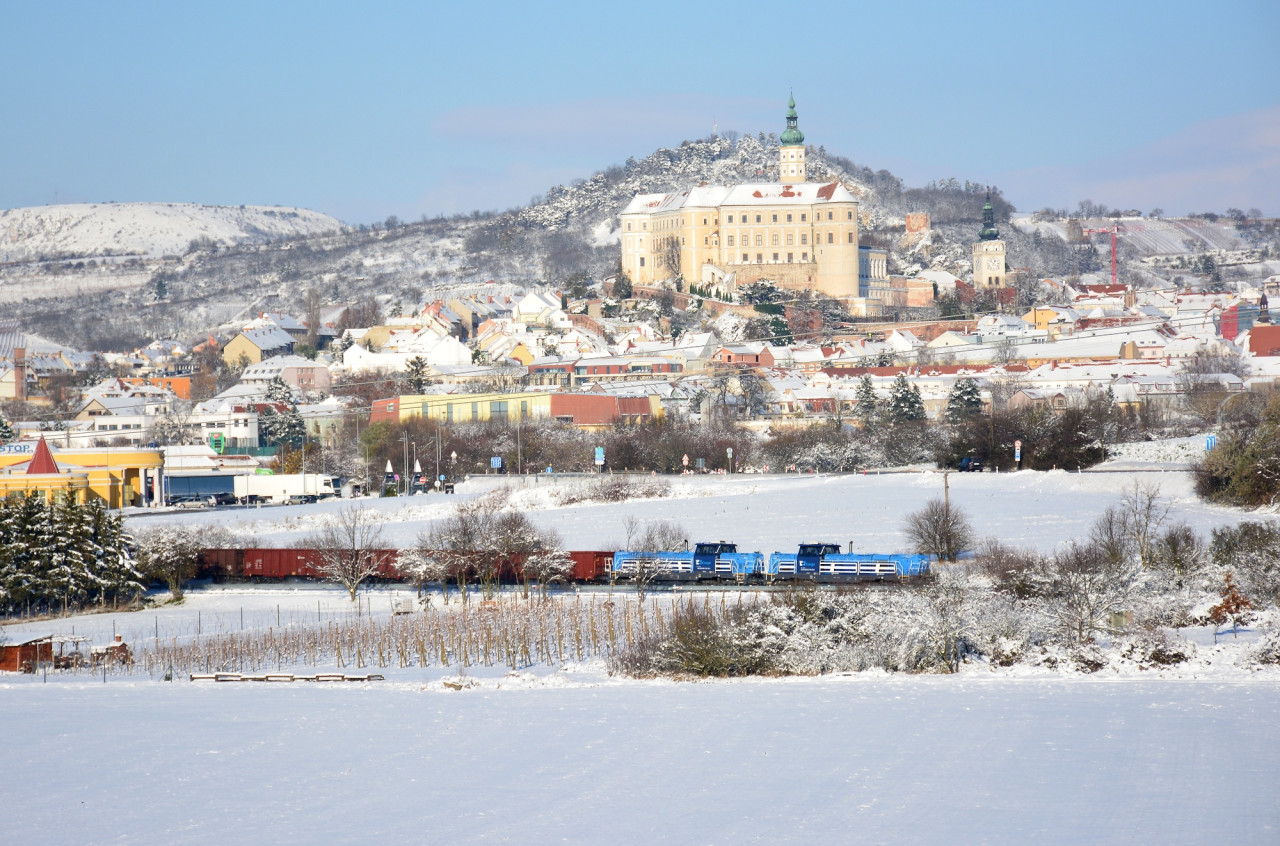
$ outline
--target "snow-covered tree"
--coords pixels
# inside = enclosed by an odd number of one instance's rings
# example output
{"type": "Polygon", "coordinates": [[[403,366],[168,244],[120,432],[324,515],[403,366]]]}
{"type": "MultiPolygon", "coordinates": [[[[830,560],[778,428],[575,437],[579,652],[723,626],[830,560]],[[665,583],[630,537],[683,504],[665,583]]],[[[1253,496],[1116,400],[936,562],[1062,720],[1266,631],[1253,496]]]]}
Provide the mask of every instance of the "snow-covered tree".
{"type": "Polygon", "coordinates": [[[946,419],[952,423],[958,423],[982,413],[982,401],[976,380],[967,377],[963,377],[956,380],[949,394],[945,412],[946,419]]]}
{"type": "Polygon", "coordinates": [[[415,356],[406,362],[405,384],[409,392],[413,394],[422,394],[425,390],[429,380],[429,363],[421,356],[415,356]]]}
{"type": "Polygon", "coordinates": [[[0,417],[0,444],[8,443],[17,440],[18,434],[12,425],[4,419],[0,417]]]}
{"type": "Polygon", "coordinates": [[[855,395],[856,407],[856,415],[865,425],[869,425],[875,420],[878,408],[878,401],[870,375],[864,374],[861,378],[855,395]]]}
{"type": "Polygon", "coordinates": [[[313,566],[323,577],[337,582],[347,589],[353,603],[360,586],[365,580],[377,574],[382,563],[380,553],[384,545],[381,525],[372,510],[353,506],[340,510],[326,519],[320,528],[307,537],[305,545],[314,551],[313,566]]]}
{"type": "Polygon", "coordinates": [[[208,542],[208,530],[204,527],[176,525],[153,528],[140,533],[137,538],[139,561],[142,571],[151,578],[165,581],[175,602],[183,599],[183,584],[196,576],[199,550],[218,544],[208,542]]]}
{"type": "Polygon", "coordinates": [[[283,444],[300,447],[305,437],[305,425],[298,413],[291,408],[283,412],[278,411],[272,406],[265,406],[259,416],[259,438],[265,445],[272,446],[283,444]]]}
{"type": "Polygon", "coordinates": [[[908,382],[904,374],[899,373],[890,390],[890,394],[885,411],[887,418],[893,423],[898,423],[921,420],[925,418],[925,411],[918,387],[908,382]]]}
{"type": "Polygon", "coordinates": [[[277,376],[268,382],[265,391],[265,398],[267,402],[282,404],[292,409],[296,404],[293,388],[286,383],[281,377],[277,376]]]}

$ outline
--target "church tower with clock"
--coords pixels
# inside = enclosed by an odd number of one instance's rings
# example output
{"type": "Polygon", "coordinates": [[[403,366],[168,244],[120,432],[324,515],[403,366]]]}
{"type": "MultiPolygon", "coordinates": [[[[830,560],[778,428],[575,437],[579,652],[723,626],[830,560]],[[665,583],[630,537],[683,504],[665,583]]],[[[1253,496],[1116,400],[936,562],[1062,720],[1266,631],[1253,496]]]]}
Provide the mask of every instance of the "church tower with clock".
{"type": "Polygon", "coordinates": [[[976,290],[1006,287],[1006,247],[994,225],[994,211],[988,194],[983,209],[983,225],[979,233],[979,241],[973,245],[973,282],[976,290]]]}

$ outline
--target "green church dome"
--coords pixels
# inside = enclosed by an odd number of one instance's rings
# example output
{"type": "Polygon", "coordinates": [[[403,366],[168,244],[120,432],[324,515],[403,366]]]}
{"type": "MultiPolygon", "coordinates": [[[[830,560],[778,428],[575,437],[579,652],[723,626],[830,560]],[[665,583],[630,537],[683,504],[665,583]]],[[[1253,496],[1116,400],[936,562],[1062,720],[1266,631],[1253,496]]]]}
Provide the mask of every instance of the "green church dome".
{"type": "Polygon", "coordinates": [[[781,134],[780,141],[781,146],[802,146],[804,142],[804,134],[797,128],[798,117],[793,96],[789,99],[786,117],[787,127],[781,134]]]}

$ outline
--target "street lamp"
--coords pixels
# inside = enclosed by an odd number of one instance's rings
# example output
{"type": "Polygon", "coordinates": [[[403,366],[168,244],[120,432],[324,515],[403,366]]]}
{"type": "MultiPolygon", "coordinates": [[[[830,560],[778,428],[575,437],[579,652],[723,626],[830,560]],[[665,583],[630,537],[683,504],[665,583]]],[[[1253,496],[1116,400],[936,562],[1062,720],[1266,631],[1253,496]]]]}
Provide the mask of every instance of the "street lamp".
{"type": "Polygon", "coordinates": [[[407,487],[404,486],[408,479],[408,442],[407,432],[402,431],[401,436],[403,447],[403,456],[401,485],[399,486],[402,488],[401,495],[407,495],[407,487]]]}

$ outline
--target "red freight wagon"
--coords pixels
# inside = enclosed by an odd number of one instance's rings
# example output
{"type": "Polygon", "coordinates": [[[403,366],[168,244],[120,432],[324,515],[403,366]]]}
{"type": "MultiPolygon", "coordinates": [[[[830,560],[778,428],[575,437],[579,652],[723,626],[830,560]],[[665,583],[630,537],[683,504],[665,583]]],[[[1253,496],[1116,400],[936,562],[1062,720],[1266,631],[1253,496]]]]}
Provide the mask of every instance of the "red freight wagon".
{"type": "Polygon", "coordinates": [[[603,551],[571,551],[569,554],[574,561],[573,580],[578,581],[593,581],[603,578],[610,568],[614,553],[603,551]]]}

